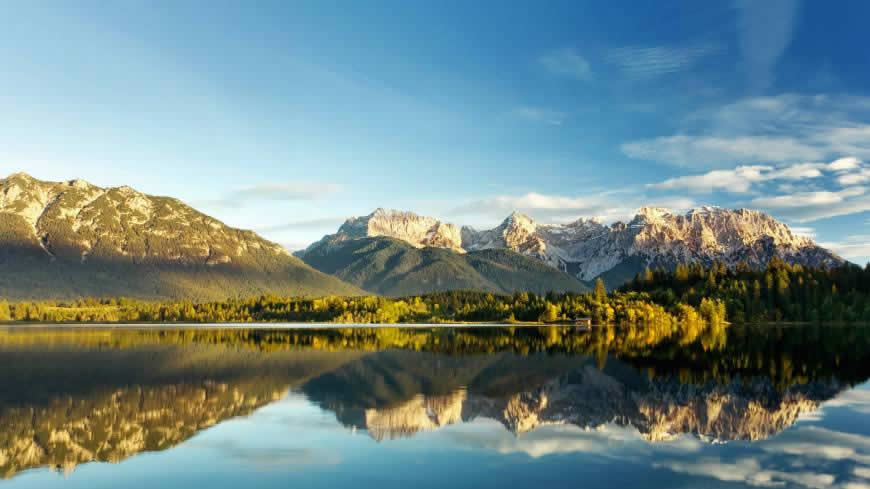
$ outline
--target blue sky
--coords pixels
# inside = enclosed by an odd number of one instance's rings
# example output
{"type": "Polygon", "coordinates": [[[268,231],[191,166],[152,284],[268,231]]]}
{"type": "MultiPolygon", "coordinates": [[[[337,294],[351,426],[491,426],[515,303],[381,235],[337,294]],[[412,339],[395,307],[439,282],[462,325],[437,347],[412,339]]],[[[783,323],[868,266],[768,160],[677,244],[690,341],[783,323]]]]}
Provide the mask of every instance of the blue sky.
{"type": "Polygon", "coordinates": [[[606,221],[628,218],[636,207],[649,204],[682,209],[700,204],[761,208],[861,264],[870,258],[870,52],[864,47],[870,3],[855,1],[829,3],[773,0],[758,2],[534,2],[37,2],[0,4],[0,173],[24,171],[49,181],[81,177],[101,185],[130,185],[146,192],[175,196],[235,226],[251,228],[294,249],[334,230],[346,216],[366,214],[376,207],[396,207],[476,226],[494,225],[515,208],[549,223],[596,215],[606,221]]]}

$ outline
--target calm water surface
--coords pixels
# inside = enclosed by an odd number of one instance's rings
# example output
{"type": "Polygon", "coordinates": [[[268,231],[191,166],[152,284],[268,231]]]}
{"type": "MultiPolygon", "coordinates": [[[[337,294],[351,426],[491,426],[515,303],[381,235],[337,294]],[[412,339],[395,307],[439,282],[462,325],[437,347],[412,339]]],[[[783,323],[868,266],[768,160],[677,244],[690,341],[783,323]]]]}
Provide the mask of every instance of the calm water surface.
{"type": "Polygon", "coordinates": [[[589,487],[743,487],[869,488],[870,479],[870,328],[862,327],[603,328],[584,331],[573,328],[398,328],[321,330],[217,329],[0,329],[0,486],[12,488],[351,487],[541,487],[542,483],[589,487]]]}

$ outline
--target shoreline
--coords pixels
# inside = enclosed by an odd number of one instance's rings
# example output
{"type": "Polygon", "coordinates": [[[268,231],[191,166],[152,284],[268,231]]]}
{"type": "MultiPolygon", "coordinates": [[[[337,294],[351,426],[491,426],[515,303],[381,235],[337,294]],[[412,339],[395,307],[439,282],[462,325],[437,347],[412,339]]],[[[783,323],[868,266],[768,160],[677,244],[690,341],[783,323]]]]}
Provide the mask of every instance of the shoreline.
{"type": "MultiPolygon", "coordinates": [[[[119,329],[142,330],[199,329],[224,329],[291,330],[391,328],[447,329],[460,328],[525,328],[548,327],[573,328],[584,330],[611,327],[619,328],[629,325],[613,324],[538,323],[530,322],[461,322],[427,323],[329,323],[307,322],[253,322],[249,323],[233,322],[222,323],[210,322],[206,323],[186,322],[162,323],[128,323],[116,322],[82,323],[2,322],[0,326],[0,330],[83,329],[119,329]]],[[[870,326],[868,322],[833,322],[827,323],[795,322],[745,323],[734,323],[724,322],[728,326],[799,327],[817,325],[833,327],[850,326],[870,326]]]]}

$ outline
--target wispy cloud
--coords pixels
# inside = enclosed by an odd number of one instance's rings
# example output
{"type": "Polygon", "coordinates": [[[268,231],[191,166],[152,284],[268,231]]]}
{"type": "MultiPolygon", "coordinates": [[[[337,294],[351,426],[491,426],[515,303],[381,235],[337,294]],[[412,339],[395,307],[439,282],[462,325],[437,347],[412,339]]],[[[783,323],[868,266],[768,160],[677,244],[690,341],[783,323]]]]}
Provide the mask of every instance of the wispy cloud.
{"type": "Polygon", "coordinates": [[[696,136],[684,134],[675,135],[626,143],[621,146],[623,153],[632,158],[658,161],[686,167],[697,167],[701,168],[720,167],[726,164],[744,161],[784,163],[797,160],[816,160],[825,158],[826,151],[791,137],[753,136],[727,137],[717,136],[696,136]]]}
{"type": "Polygon", "coordinates": [[[222,458],[233,460],[254,466],[261,470],[269,469],[275,470],[299,467],[308,467],[322,465],[337,465],[341,463],[341,459],[338,454],[326,450],[304,447],[258,447],[242,446],[238,441],[226,439],[201,445],[210,448],[219,453],[222,458]]]}
{"type": "Polygon", "coordinates": [[[778,216],[796,222],[808,222],[828,218],[870,211],[870,186],[862,185],[870,180],[870,167],[857,158],[845,157],[829,163],[803,163],[773,166],[759,165],[742,165],[730,169],[714,170],[699,174],[674,177],[657,183],[648,184],[647,188],[659,191],[687,191],[691,193],[709,193],[714,191],[753,196],[747,203],[752,206],[775,212],[778,216]]]}
{"type": "Polygon", "coordinates": [[[464,423],[439,432],[438,435],[465,447],[473,446],[493,451],[502,454],[524,454],[531,458],[540,458],[559,454],[576,453],[584,453],[637,462],[653,453],[682,456],[699,452],[703,449],[702,442],[690,437],[681,437],[667,444],[651,444],[645,440],[636,428],[609,424],[602,425],[594,429],[585,429],[572,425],[549,425],[541,426],[520,436],[515,436],[502,429],[494,420],[478,420],[468,423],[464,423]],[[482,425],[490,429],[479,429],[482,425]]]}
{"type": "MultiPolygon", "coordinates": [[[[858,412],[863,414],[870,415],[870,390],[856,389],[851,389],[839,395],[835,398],[823,404],[823,408],[832,407],[844,407],[858,412]]],[[[855,238],[863,238],[864,244],[870,242],[870,236],[854,237],[855,238]]],[[[864,256],[870,256],[870,244],[867,244],[866,247],[864,256]]]]}
{"type": "Polygon", "coordinates": [[[854,171],[845,173],[837,177],[837,180],[841,185],[846,186],[856,185],[870,182],[870,167],[865,168],[861,168],[854,171]]]}
{"type": "Polygon", "coordinates": [[[561,125],[566,118],[566,113],[542,107],[525,106],[516,108],[512,112],[513,115],[521,119],[528,121],[552,125],[561,125]]]}
{"type": "Polygon", "coordinates": [[[843,157],[845,158],[840,158],[834,161],[829,164],[829,169],[840,172],[854,170],[858,169],[861,165],[861,161],[854,157],[843,157]]]}
{"type": "Polygon", "coordinates": [[[589,81],[592,77],[592,72],[589,62],[582,56],[572,49],[561,49],[539,57],[538,62],[548,71],[556,75],[567,76],[578,80],[589,81]]]}
{"type": "Polygon", "coordinates": [[[702,457],[695,459],[667,459],[657,462],[654,466],[685,474],[728,482],[736,482],[758,487],[779,487],[786,485],[814,489],[867,487],[866,482],[861,480],[868,472],[870,457],[867,448],[870,444],[870,439],[865,436],[835,431],[812,425],[792,430],[775,439],[766,441],[759,445],[760,452],[730,460],[719,457],[702,457]],[[849,473],[841,470],[836,466],[843,463],[854,465],[849,473]],[[787,463],[799,459],[801,464],[787,463]]]}
{"type": "Polygon", "coordinates": [[[259,227],[253,230],[262,233],[293,231],[312,231],[330,229],[336,229],[346,219],[339,217],[330,217],[315,219],[294,221],[266,226],[259,227]]]}
{"type": "MultiPolygon", "coordinates": [[[[671,460],[654,464],[654,466],[668,469],[675,472],[698,476],[708,477],[725,482],[737,482],[760,487],[782,486],[784,481],[798,482],[796,478],[802,475],[798,473],[788,473],[777,471],[764,470],[758,460],[754,458],[743,458],[732,462],[724,461],[717,457],[710,457],[694,460],[671,460]]],[[[813,481],[811,485],[799,484],[807,487],[827,487],[834,480],[834,476],[825,474],[824,480],[827,484],[820,486],[813,481]]]]}
{"type": "MultiPolygon", "coordinates": [[[[843,157],[870,158],[870,97],[786,94],[773,97],[753,97],[709,110],[697,112],[685,120],[683,129],[672,135],[627,142],[621,145],[622,152],[632,158],[659,161],[677,166],[701,168],[717,168],[746,163],[791,163],[801,161],[818,161],[843,157]]],[[[840,166],[847,169],[850,161],[843,161],[840,166]]]]}
{"type": "MultiPolygon", "coordinates": [[[[870,234],[866,235],[857,235],[849,236],[841,241],[820,243],[821,245],[834,251],[845,258],[858,262],[870,258],[870,234]]],[[[864,410],[870,414],[870,393],[866,393],[864,410]]]]}
{"type": "Polygon", "coordinates": [[[777,167],[763,166],[739,166],[733,169],[725,170],[714,170],[703,174],[671,178],[659,183],[648,185],[652,188],[664,190],[685,189],[695,192],[710,192],[714,190],[720,190],[735,193],[749,193],[757,183],[776,180],[797,180],[818,178],[823,176],[821,169],[827,167],[823,164],[809,163],[800,164],[777,167]]]}
{"type": "Polygon", "coordinates": [[[605,61],[617,65],[628,77],[638,79],[651,78],[688,69],[702,58],[712,55],[721,49],[715,44],[698,44],[700,45],[675,47],[663,46],[630,46],[611,49],[605,54],[605,61]]]}
{"type": "Polygon", "coordinates": [[[777,61],[791,42],[794,25],[798,12],[797,0],[769,0],[760,2],[751,0],[737,0],[739,38],[748,82],[752,90],[761,90],[768,87],[774,81],[774,71],[777,61]]]}
{"type": "Polygon", "coordinates": [[[752,202],[757,205],[772,208],[787,208],[806,207],[827,206],[833,204],[840,204],[847,201],[852,197],[856,197],[865,195],[866,191],[863,187],[856,187],[837,191],[825,191],[803,192],[777,196],[756,198],[752,202]]]}
{"type": "Polygon", "coordinates": [[[860,213],[870,211],[870,195],[865,187],[849,187],[839,190],[824,190],[801,192],[756,198],[751,201],[752,205],[768,209],[776,210],[777,214],[791,219],[798,222],[809,222],[834,217],[860,213]]]}
{"type": "Polygon", "coordinates": [[[219,199],[198,202],[197,204],[227,207],[238,207],[250,202],[263,201],[308,201],[322,199],[342,191],[344,186],[336,183],[314,182],[301,182],[268,183],[238,188],[219,199]]]}

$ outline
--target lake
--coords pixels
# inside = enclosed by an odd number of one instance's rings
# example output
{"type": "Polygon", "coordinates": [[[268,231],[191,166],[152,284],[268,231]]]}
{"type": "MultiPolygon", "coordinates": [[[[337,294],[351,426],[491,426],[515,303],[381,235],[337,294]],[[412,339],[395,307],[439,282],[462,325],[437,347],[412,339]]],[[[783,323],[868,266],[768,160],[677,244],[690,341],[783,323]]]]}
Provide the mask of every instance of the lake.
{"type": "Polygon", "coordinates": [[[8,488],[67,488],[408,487],[541,487],[546,484],[592,487],[730,487],[870,488],[870,328],[839,326],[692,326],[667,328],[475,327],[302,328],[242,327],[0,328],[0,486],[8,488]]]}

